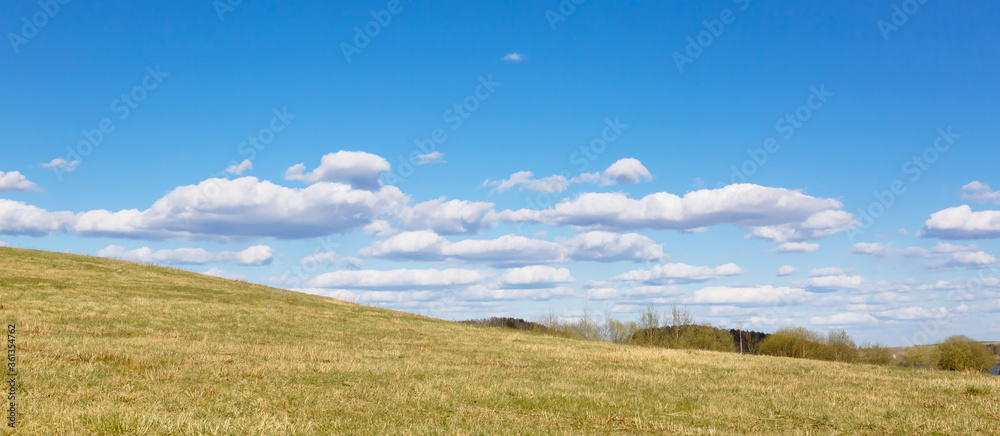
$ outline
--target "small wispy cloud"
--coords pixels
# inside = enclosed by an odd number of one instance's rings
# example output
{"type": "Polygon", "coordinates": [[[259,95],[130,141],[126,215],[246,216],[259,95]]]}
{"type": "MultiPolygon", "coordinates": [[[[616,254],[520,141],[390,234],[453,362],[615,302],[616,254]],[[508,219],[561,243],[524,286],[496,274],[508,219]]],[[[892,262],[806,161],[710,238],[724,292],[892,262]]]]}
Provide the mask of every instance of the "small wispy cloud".
{"type": "Polygon", "coordinates": [[[69,162],[62,158],[56,158],[51,161],[47,163],[42,163],[40,167],[59,170],[65,171],[67,173],[75,171],[80,163],[80,161],[76,160],[69,162]]]}
{"type": "Polygon", "coordinates": [[[245,160],[240,163],[228,166],[225,170],[226,173],[228,173],[242,176],[244,172],[253,168],[252,162],[249,160],[245,160]]]}
{"type": "Polygon", "coordinates": [[[519,62],[523,60],[524,59],[524,55],[514,52],[515,53],[510,53],[504,56],[503,60],[511,62],[519,62]]]}
{"type": "Polygon", "coordinates": [[[431,164],[446,163],[444,160],[444,154],[440,152],[436,151],[429,153],[415,156],[417,165],[424,165],[431,164]]]}

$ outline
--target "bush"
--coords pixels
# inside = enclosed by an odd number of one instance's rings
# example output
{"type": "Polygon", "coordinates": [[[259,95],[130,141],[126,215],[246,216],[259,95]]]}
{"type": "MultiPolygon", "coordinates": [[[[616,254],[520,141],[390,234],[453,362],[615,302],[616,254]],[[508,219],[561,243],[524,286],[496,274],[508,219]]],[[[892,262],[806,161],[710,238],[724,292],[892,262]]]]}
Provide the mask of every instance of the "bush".
{"type": "Polygon", "coordinates": [[[762,341],[760,345],[759,353],[764,355],[825,360],[833,360],[834,355],[829,347],[824,344],[825,338],[818,333],[802,327],[782,327],[762,341]]]}
{"type": "Polygon", "coordinates": [[[936,347],[939,357],[937,367],[942,370],[959,371],[971,370],[983,372],[992,368],[996,360],[994,355],[985,345],[965,336],[958,335],[950,337],[936,347]]]}
{"type": "Polygon", "coordinates": [[[829,332],[826,339],[825,344],[828,348],[827,353],[836,361],[852,363],[860,361],[861,357],[856,344],[846,331],[842,330],[834,330],[829,332]]]}
{"type": "Polygon", "coordinates": [[[909,348],[898,358],[897,363],[901,366],[925,368],[937,368],[939,359],[938,348],[934,346],[924,345],[926,346],[914,346],[909,348]]]}
{"type": "Polygon", "coordinates": [[[860,357],[860,361],[867,364],[887,366],[892,364],[895,360],[892,351],[887,347],[878,343],[873,344],[865,344],[859,351],[860,357]]]}

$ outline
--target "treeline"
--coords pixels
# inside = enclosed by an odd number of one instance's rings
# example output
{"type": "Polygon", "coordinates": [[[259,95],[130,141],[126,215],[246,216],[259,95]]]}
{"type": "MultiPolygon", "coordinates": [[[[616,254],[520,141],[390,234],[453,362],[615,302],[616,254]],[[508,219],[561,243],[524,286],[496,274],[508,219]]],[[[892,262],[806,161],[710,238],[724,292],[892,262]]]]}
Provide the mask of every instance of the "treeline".
{"type": "Polygon", "coordinates": [[[637,321],[619,321],[606,314],[600,322],[586,308],[581,316],[570,320],[551,314],[532,322],[517,318],[499,318],[465,321],[473,324],[533,331],[573,338],[617,343],[678,349],[693,349],[832,361],[881,365],[893,365],[959,371],[988,371],[996,365],[1000,354],[1000,344],[983,344],[964,336],[953,336],[940,344],[908,348],[902,355],[896,356],[891,349],[881,344],[865,344],[860,346],[843,330],[834,330],[825,334],[801,327],[783,327],[771,334],[740,329],[726,329],[713,326],[706,322],[697,323],[687,308],[675,305],[661,315],[651,304],[641,314],[637,321]]]}

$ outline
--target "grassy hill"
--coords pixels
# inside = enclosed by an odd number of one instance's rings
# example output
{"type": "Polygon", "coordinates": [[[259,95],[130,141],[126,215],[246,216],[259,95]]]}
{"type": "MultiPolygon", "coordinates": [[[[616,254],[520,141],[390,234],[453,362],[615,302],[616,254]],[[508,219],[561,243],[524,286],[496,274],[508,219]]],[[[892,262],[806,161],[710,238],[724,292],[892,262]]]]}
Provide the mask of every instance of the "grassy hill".
{"type": "Polygon", "coordinates": [[[450,322],[176,270],[90,257],[0,247],[0,323],[17,322],[19,434],[283,434],[398,433],[423,434],[627,433],[934,434],[990,434],[1000,426],[1000,377],[708,352],[680,351],[607,344],[450,322]]]}

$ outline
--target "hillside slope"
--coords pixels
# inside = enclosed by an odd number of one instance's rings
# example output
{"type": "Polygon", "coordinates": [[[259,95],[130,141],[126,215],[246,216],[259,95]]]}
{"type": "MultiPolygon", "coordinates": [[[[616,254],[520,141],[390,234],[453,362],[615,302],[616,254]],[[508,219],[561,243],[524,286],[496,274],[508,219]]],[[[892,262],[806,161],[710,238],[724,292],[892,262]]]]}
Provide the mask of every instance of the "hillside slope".
{"type": "Polygon", "coordinates": [[[0,322],[18,324],[18,434],[158,434],[511,433],[685,433],[880,434],[991,434],[1000,426],[1000,377],[703,352],[664,350],[589,342],[454,323],[176,270],[90,257],[0,247],[0,322]]]}

